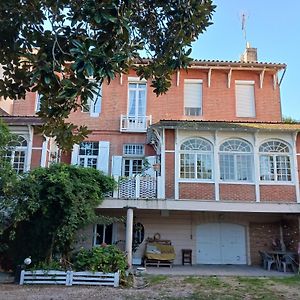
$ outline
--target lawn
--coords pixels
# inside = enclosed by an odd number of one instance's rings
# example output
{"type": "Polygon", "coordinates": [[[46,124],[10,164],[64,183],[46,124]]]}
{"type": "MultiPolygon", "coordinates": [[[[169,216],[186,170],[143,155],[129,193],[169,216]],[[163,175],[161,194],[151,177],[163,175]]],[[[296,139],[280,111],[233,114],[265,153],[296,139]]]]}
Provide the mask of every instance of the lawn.
{"type": "Polygon", "coordinates": [[[279,278],[265,277],[220,277],[212,276],[208,277],[194,276],[164,276],[160,275],[154,276],[147,275],[143,277],[137,277],[135,281],[137,287],[133,288],[87,287],[40,286],[21,286],[9,284],[4,284],[0,285],[0,300],[30,300],[35,299],[44,300],[48,299],[56,300],[87,299],[91,300],[102,299],[111,300],[118,299],[131,300],[156,299],[179,300],[183,299],[192,300],[236,300],[241,299],[246,300],[257,299],[270,300],[293,299],[297,300],[300,299],[300,277],[296,276],[279,278]]]}

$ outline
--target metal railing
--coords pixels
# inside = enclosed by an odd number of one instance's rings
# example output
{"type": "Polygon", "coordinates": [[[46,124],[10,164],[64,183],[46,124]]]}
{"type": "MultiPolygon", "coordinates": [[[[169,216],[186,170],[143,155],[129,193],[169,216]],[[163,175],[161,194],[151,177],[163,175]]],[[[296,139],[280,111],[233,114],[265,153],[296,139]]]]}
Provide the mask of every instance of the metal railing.
{"type": "Polygon", "coordinates": [[[121,199],[152,199],[157,197],[157,180],[155,177],[147,176],[138,176],[140,175],[133,177],[119,177],[118,184],[118,188],[117,193],[115,193],[114,197],[116,196],[121,199]]]}
{"type": "Polygon", "coordinates": [[[121,115],[120,122],[120,131],[123,132],[146,132],[147,128],[151,125],[152,121],[152,116],[135,116],[121,115]]]}

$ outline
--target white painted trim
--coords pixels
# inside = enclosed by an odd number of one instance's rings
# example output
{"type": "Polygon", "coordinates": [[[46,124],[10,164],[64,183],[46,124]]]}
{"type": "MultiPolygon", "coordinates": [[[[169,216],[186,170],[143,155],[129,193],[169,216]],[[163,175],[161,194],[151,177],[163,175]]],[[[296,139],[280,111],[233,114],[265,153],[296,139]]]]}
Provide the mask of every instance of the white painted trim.
{"type": "Polygon", "coordinates": [[[298,168],[297,156],[296,152],[297,142],[297,137],[298,133],[296,132],[292,134],[292,136],[294,144],[292,148],[293,156],[293,158],[291,166],[293,171],[292,174],[293,178],[295,182],[296,197],[297,203],[300,203],[300,194],[299,185],[298,168]]]}
{"type": "Polygon", "coordinates": [[[33,142],[34,128],[30,125],[28,125],[29,136],[28,143],[27,151],[26,164],[25,171],[29,171],[31,168],[31,161],[33,146],[32,148],[33,142]]]}
{"type": "Polygon", "coordinates": [[[218,201],[220,200],[220,185],[219,187],[220,181],[220,174],[219,155],[219,140],[218,133],[216,130],[214,134],[213,153],[213,168],[214,168],[213,172],[213,176],[215,183],[215,200],[218,201]]]}
{"type": "Polygon", "coordinates": [[[216,182],[212,179],[206,179],[208,180],[202,179],[194,179],[180,178],[179,176],[178,182],[187,183],[206,183],[213,184],[216,182]]]}
{"type": "Polygon", "coordinates": [[[266,69],[262,70],[262,72],[260,74],[260,87],[262,90],[263,85],[265,70],[266,69]]]}
{"type": "Polygon", "coordinates": [[[272,203],[262,202],[258,203],[254,202],[239,202],[207,201],[191,200],[187,199],[178,201],[169,199],[165,200],[156,199],[152,201],[140,199],[131,199],[127,200],[123,199],[105,199],[99,207],[99,208],[112,209],[121,209],[125,207],[133,207],[138,209],[151,210],[159,210],[182,211],[204,211],[227,212],[243,212],[248,213],[252,212],[261,213],[292,213],[290,214],[300,213],[300,205],[297,203],[272,203]]]}
{"type": "Polygon", "coordinates": [[[174,159],[175,163],[174,170],[174,196],[175,200],[179,200],[179,176],[180,178],[179,169],[179,157],[178,140],[178,129],[176,129],[175,132],[175,155],[174,159]]]}
{"type": "Polygon", "coordinates": [[[165,159],[166,161],[165,152],[165,130],[164,128],[162,132],[161,147],[161,172],[162,182],[161,180],[162,186],[161,195],[163,199],[165,198],[165,194],[166,176],[166,166],[165,159]]]}
{"type": "Polygon", "coordinates": [[[292,181],[287,182],[283,181],[265,181],[259,180],[259,184],[262,185],[273,185],[275,186],[278,185],[276,186],[280,185],[293,186],[296,184],[292,181]]]}
{"type": "Polygon", "coordinates": [[[251,257],[250,240],[250,232],[249,225],[248,223],[245,227],[246,233],[245,231],[246,237],[246,244],[247,260],[247,265],[251,265],[251,257]]]}
{"type": "Polygon", "coordinates": [[[123,74],[121,72],[120,77],[120,85],[123,85],[123,74]]]}
{"type": "Polygon", "coordinates": [[[146,79],[142,78],[142,79],[139,77],[128,77],[128,82],[131,83],[135,82],[139,83],[142,82],[146,83],[148,81],[146,79]]]}
{"type": "Polygon", "coordinates": [[[201,79],[184,79],[184,83],[203,83],[203,80],[201,79]]]}
{"type": "Polygon", "coordinates": [[[46,139],[43,141],[42,150],[41,159],[40,166],[42,167],[46,167],[47,150],[48,143],[49,141],[49,137],[43,137],[46,139]]]}
{"type": "Polygon", "coordinates": [[[277,83],[278,79],[277,73],[276,72],[273,76],[273,89],[276,90],[277,83]]]}
{"type": "Polygon", "coordinates": [[[208,81],[208,87],[212,86],[211,85],[211,77],[212,69],[210,68],[208,72],[208,79],[207,77],[208,81]]]}
{"type": "Polygon", "coordinates": [[[260,202],[260,187],[259,183],[260,173],[260,166],[259,149],[259,145],[258,140],[257,133],[258,132],[254,133],[254,137],[253,156],[254,164],[253,168],[254,174],[253,173],[255,185],[255,194],[256,202],[260,202]]]}
{"type": "Polygon", "coordinates": [[[232,73],[232,69],[231,67],[227,75],[227,88],[230,88],[231,86],[231,81],[232,73]]]}
{"type": "Polygon", "coordinates": [[[244,85],[242,84],[249,85],[249,84],[254,85],[255,83],[255,81],[253,80],[235,80],[235,84],[239,84],[244,85]]]}
{"type": "Polygon", "coordinates": [[[179,86],[180,82],[180,71],[178,70],[176,74],[176,86],[179,86]]]}
{"type": "Polygon", "coordinates": [[[42,147],[32,147],[32,150],[42,150],[44,148],[42,147]]]}
{"type": "Polygon", "coordinates": [[[220,180],[219,183],[222,184],[228,184],[232,185],[230,184],[243,185],[255,185],[255,183],[253,180],[252,182],[246,181],[226,181],[220,180]]]}
{"type": "Polygon", "coordinates": [[[175,150],[165,150],[166,153],[175,153],[175,150]]]}

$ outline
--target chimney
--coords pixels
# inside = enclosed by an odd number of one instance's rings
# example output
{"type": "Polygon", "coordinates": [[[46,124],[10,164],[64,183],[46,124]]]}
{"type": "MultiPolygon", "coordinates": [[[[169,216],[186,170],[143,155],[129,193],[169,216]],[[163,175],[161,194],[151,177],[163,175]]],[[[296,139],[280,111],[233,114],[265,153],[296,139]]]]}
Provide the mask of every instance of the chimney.
{"type": "Polygon", "coordinates": [[[246,48],[244,52],[241,56],[241,61],[244,62],[257,62],[257,48],[253,48],[251,47],[249,42],[246,43],[246,48]]]}

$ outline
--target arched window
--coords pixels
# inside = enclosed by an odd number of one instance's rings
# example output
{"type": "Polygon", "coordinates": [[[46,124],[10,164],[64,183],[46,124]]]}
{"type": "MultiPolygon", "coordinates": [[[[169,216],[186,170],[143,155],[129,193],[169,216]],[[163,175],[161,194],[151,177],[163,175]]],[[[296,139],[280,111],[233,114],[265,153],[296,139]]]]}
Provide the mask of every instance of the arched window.
{"type": "Polygon", "coordinates": [[[26,167],[27,149],[27,141],[24,137],[20,136],[18,136],[18,137],[9,143],[8,146],[5,157],[6,157],[7,161],[11,162],[13,169],[15,169],[17,173],[21,174],[25,172],[26,167]]]}
{"type": "Polygon", "coordinates": [[[220,179],[226,181],[253,181],[253,156],[252,149],[251,145],[247,142],[240,139],[232,139],[224,142],[220,147],[220,179]]]}
{"type": "Polygon", "coordinates": [[[212,180],[212,145],[207,141],[203,139],[199,138],[194,138],[186,141],[181,144],[180,151],[180,178],[187,179],[191,179],[212,180]]]}
{"type": "Polygon", "coordinates": [[[291,174],[291,155],[289,146],[285,143],[281,141],[272,140],[264,143],[259,147],[260,157],[260,180],[265,181],[292,181],[291,174]]]}

